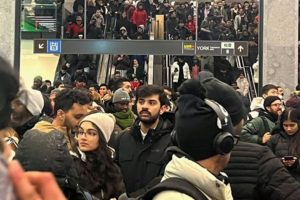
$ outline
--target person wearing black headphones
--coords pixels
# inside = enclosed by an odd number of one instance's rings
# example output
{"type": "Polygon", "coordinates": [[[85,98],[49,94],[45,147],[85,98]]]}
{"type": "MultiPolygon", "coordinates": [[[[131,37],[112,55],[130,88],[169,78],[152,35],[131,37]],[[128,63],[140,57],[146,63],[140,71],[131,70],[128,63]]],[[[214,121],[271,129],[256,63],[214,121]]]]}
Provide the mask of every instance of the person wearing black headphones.
{"type": "Polygon", "coordinates": [[[153,199],[157,200],[170,199],[181,199],[185,200],[192,199],[205,199],[228,200],[233,199],[230,185],[227,180],[227,175],[221,171],[228,165],[231,150],[237,142],[238,138],[234,136],[232,123],[228,113],[220,104],[212,100],[198,97],[192,94],[183,94],[179,97],[178,104],[178,109],[176,113],[176,120],[175,128],[172,134],[173,142],[178,144],[177,152],[172,155],[172,159],[167,165],[162,179],[162,183],[169,180],[179,179],[187,181],[193,187],[197,188],[200,194],[194,196],[185,191],[180,191],[180,188],[176,188],[165,190],[156,194],[153,199]]]}

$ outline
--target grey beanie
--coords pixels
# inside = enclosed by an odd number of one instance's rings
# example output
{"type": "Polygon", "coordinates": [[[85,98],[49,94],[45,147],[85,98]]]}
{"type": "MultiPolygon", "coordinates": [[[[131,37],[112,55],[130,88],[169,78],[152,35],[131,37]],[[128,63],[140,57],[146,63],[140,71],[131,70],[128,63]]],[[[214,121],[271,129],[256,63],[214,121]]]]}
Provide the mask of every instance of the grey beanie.
{"type": "Polygon", "coordinates": [[[128,93],[121,88],[118,89],[118,91],[117,89],[113,95],[112,103],[124,102],[128,102],[130,101],[130,97],[128,93]]]}

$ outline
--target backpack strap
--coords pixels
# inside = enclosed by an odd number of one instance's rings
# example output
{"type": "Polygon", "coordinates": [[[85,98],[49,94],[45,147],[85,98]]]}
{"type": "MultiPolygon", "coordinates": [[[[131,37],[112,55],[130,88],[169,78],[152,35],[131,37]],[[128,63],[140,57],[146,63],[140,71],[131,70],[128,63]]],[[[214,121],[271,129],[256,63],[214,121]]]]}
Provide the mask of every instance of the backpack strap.
{"type": "Polygon", "coordinates": [[[207,200],[207,197],[198,189],[192,184],[185,180],[180,178],[169,178],[167,179],[155,186],[145,193],[141,199],[146,200],[152,200],[154,196],[163,191],[174,190],[185,194],[197,200],[201,200],[202,199],[207,200]]]}

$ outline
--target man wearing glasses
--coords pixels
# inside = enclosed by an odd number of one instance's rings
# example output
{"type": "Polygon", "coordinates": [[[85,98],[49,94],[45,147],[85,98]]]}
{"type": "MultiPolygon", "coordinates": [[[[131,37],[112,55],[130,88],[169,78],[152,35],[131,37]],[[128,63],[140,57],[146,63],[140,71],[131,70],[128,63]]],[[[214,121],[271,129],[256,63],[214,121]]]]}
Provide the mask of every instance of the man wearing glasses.
{"type": "Polygon", "coordinates": [[[275,124],[282,112],[282,104],[281,99],[277,96],[268,96],[264,101],[264,105],[265,111],[259,116],[253,119],[246,124],[243,128],[241,134],[241,141],[249,142],[264,145],[270,140],[271,136],[271,132],[272,130],[275,126],[275,124]]]}

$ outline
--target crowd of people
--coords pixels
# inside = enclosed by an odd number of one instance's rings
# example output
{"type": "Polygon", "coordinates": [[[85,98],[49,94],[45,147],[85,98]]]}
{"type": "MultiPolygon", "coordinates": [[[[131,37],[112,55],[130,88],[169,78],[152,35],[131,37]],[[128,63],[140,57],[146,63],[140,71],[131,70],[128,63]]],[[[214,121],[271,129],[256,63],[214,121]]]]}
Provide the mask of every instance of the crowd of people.
{"type": "MultiPolygon", "coordinates": [[[[111,37],[118,40],[149,40],[149,32],[152,19],[157,15],[164,15],[164,39],[169,40],[220,40],[225,41],[230,40],[235,41],[240,40],[249,42],[249,55],[245,60],[245,65],[252,67],[257,61],[258,49],[258,33],[259,15],[258,2],[254,0],[238,2],[234,1],[218,0],[201,2],[197,5],[193,2],[180,2],[165,0],[161,1],[157,0],[152,1],[146,0],[135,1],[129,0],[124,1],[112,0],[108,1],[102,0],[87,0],[86,15],[84,10],[85,6],[83,0],[75,0],[73,6],[73,13],[67,17],[66,34],[66,38],[84,38],[84,25],[86,25],[86,38],[91,39],[105,39],[111,37]],[[109,37],[105,36],[108,31],[112,35],[109,37]]],[[[148,58],[144,55],[114,55],[113,61],[110,67],[114,66],[115,70],[120,71],[122,76],[136,82],[135,85],[141,85],[147,81],[147,68],[145,64],[148,58]]],[[[232,72],[232,67],[235,67],[235,61],[230,61],[231,67],[226,63],[219,68],[213,65],[219,66],[218,58],[203,56],[198,55],[193,63],[192,58],[183,59],[189,64],[190,72],[194,71],[194,75],[206,66],[214,75],[224,79],[230,84],[235,84],[236,74],[232,72]],[[228,78],[223,78],[225,73],[228,78]]],[[[84,56],[78,55],[74,57],[85,57],[83,58],[73,58],[75,55],[66,55],[65,63],[70,70],[67,70],[73,78],[75,71],[85,70],[90,75],[89,69],[93,70],[97,70],[98,63],[94,56],[84,56]]],[[[91,76],[87,76],[88,80],[95,81],[95,72],[91,76]]],[[[174,87],[176,90],[177,80],[175,75],[174,87]]],[[[172,57],[172,61],[176,62],[177,57],[172,57]]],[[[184,79],[187,79],[187,72],[184,79]]]]}
{"type": "MultiPolygon", "coordinates": [[[[78,82],[72,85],[64,84],[52,86],[49,80],[44,81],[40,76],[35,77],[31,88],[19,82],[3,59],[0,66],[2,78],[1,90],[1,116],[2,158],[3,164],[0,168],[5,176],[6,181],[12,180],[13,194],[9,184],[3,184],[8,200],[12,194],[20,199],[31,199],[38,196],[42,199],[85,199],[90,197],[96,199],[126,199],[130,198],[155,199],[175,199],[179,197],[186,199],[298,199],[300,190],[299,175],[299,143],[298,139],[300,122],[299,108],[300,102],[299,92],[294,92],[291,97],[284,98],[284,88],[269,83],[262,88],[262,96],[256,98],[250,103],[245,102],[242,93],[209,72],[203,71],[186,78],[184,74],[178,76],[179,81],[175,92],[171,87],[144,84],[134,89],[130,79],[120,76],[121,72],[110,81],[109,85],[85,84],[78,82]],[[8,162],[8,172],[5,170],[8,162]]],[[[237,85],[245,86],[243,73],[238,76],[237,85]]]]}

